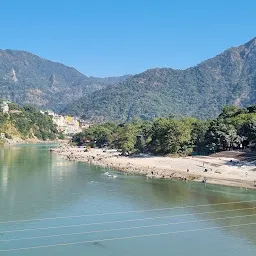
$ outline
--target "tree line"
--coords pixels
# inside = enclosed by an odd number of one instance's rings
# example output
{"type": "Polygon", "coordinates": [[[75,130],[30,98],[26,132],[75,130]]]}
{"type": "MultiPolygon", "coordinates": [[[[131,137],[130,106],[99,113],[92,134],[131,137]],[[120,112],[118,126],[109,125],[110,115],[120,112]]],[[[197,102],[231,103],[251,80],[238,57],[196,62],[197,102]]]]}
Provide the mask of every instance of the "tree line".
{"type": "Polygon", "coordinates": [[[74,145],[87,145],[93,147],[107,147],[119,149],[123,154],[142,153],[150,153],[158,155],[174,154],[185,155],[190,155],[194,153],[204,154],[208,154],[224,150],[241,149],[249,147],[253,148],[256,141],[256,105],[245,108],[239,108],[235,106],[228,106],[224,107],[221,113],[216,119],[206,120],[201,120],[191,117],[177,118],[172,116],[157,118],[151,121],[146,121],[139,119],[130,122],[119,124],[109,122],[92,126],[80,133],[73,136],[72,141],[74,145]]]}

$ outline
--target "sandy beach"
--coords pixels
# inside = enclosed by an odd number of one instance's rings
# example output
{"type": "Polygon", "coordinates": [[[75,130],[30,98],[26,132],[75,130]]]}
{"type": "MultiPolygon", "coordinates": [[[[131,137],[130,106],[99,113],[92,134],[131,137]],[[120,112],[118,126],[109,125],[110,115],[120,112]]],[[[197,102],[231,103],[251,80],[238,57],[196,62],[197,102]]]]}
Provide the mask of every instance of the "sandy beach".
{"type": "Polygon", "coordinates": [[[109,168],[127,173],[144,175],[150,178],[179,179],[186,181],[188,180],[200,182],[230,186],[243,187],[252,189],[256,189],[256,170],[255,161],[250,162],[246,161],[242,161],[234,158],[205,156],[194,156],[174,158],[168,157],[155,156],[140,154],[142,155],[128,157],[126,156],[120,156],[120,151],[109,149],[91,149],[87,151],[85,148],[73,147],[66,145],[62,145],[59,147],[51,150],[53,154],[57,154],[71,161],[81,161],[100,166],[109,168]]]}

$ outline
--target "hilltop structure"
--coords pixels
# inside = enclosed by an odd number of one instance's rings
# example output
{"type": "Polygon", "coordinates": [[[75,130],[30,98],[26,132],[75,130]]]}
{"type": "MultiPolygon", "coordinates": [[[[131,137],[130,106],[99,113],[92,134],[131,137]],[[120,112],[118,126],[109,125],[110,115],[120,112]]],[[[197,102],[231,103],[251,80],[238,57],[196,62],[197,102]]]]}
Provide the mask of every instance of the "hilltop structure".
{"type": "Polygon", "coordinates": [[[7,105],[11,102],[7,101],[3,101],[1,105],[0,103],[0,107],[3,114],[8,114],[9,112],[9,105],[7,105]]]}

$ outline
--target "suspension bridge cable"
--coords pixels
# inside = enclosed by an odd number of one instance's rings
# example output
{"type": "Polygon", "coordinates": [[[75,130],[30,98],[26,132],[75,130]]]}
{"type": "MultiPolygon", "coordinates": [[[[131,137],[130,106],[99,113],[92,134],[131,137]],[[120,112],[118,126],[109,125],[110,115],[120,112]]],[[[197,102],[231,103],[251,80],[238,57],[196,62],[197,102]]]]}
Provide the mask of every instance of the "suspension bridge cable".
{"type": "Polygon", "coordinates": [[[63,219],[68,219],[86,217],[91,217],[98,216],[113,215],[124,214],[135,213],[148,212],[159,211],[170,210],[181,209],[194,208],[201,207],[214,206],[223,205],[236,204],[247,203],[256,202],[256,200],[251,200],[249,201],[243,201],[231,202],[227,202],[211,204],[196,205],[184,206],[180,206],[169,208],[150,209],[140,210],[129,211],[106,213],[87,214],[83,215],[63,216],[54,217],[38,218],[32,219],[14,220],[4,221],[0,222],[0,224],[13,223],[23,222],[38,221],[48,220],[63,219]]]}
{"type": "Polygon", "coordinates": [[[239,224],[235,225],[219,226],[207,228],[193,229],[187,230],[175,231],[160,233],[155,233],[140,235],[121,237],[109,238],[94,240],[88,240],[76,242],[64,243],[37,246],[29,247],[24,247],[8,249],[1,249],[0,252],[6,252],[17,251],[33,249],[48,248],[52,247],[65,246],[83,244],[93,243],[100,242],[104,242],[111,241],[128,239],[141,238],[166,235],[194,232],[210,230],[215,230],[225,228],[229,228],[245,226],[254,225],[256,224],[256,222],[252,222],[254,223],[239,224]]]}
{"type": "Polygon", "coordinates": [[[187,216],[200,215],[218,213],[229,212],[247,210],[251,210],[256,209],[256,207],[251,207],[253,208],[248,208],[234,209],[218,211],[202,212],[191,213],[174,215],[162,216],[153,217],[141,218],[125,220],[110,221],[104,222],[88,223],[76,224],[72,225],[54,226],[39,228],[18,229],[10,230],[0,231],[0,233],[7,233],[22,232],[29,231],[44,230],[55,229],[64,228],[79,227],[83,226],[102,225],[107,224],[122,223],[129,222],[140,221],[151,220],[168,218],[181,217],[187,216]]]}
{"type": "Polygon", "coordinates": [[[211,219],[199,220],[180,222],[174,222],[158,224],[150,225],[138,226],[123,228],[108,229],[100,230],[89,231],[73,233],[68,233],[52,235],[40,236],[30,237],[22,238],[18,238],[2,240],[0,238],[0,242],[9,242],[25,240],[39,239],[46,238],[58,237],[75,235],[90,234],[95,233],[99,233],[115,231],[119,231],[136,229],[165,226],[174,225],[184,224],[197,223],[209,221],[223,220],[230,219],[242,218],[256,216],[256,214],[251,214],[249,215],[232,216],[226,217],[213,218],[211,219]]]}

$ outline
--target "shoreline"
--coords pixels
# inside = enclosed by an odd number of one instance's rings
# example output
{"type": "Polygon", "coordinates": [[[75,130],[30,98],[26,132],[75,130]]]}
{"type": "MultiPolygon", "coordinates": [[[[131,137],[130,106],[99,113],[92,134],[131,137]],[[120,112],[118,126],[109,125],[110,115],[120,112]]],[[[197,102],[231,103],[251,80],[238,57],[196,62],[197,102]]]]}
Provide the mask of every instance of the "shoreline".
{"type": "Polygon", "coordinates": [[[184,157],[174,158],[141,154],[137,156],[121,156],[119,151],[112,149],[94,149],[86,150],[85,148],[73,147],[69,145],[62,144],[60,147],[51,149],[52,154],[59,155],[65,159],[72,161],[79,161],[102,167],[107,168],[130,174],[142,175],[150,178],[175,179],[187,181],[204,182],[211,184],[223,185],[227,186],[248,188],[249,189],[256,189],[256,167],[254,164],[244,161],[237,161],[237,159],[224,157],[218,158],[208,156],[184,157]]]}
{"type": "Polygon", "coordinates": [[[45,140],[47,141],[36,139],[25,139],[25,140],[18,138],[14,139],[5,139],[4,143],[0,146],[6,147],[18,145],[23,144],[41,144],[56,143],[63,144],[67,142],[69,140],[45,140]]]}

